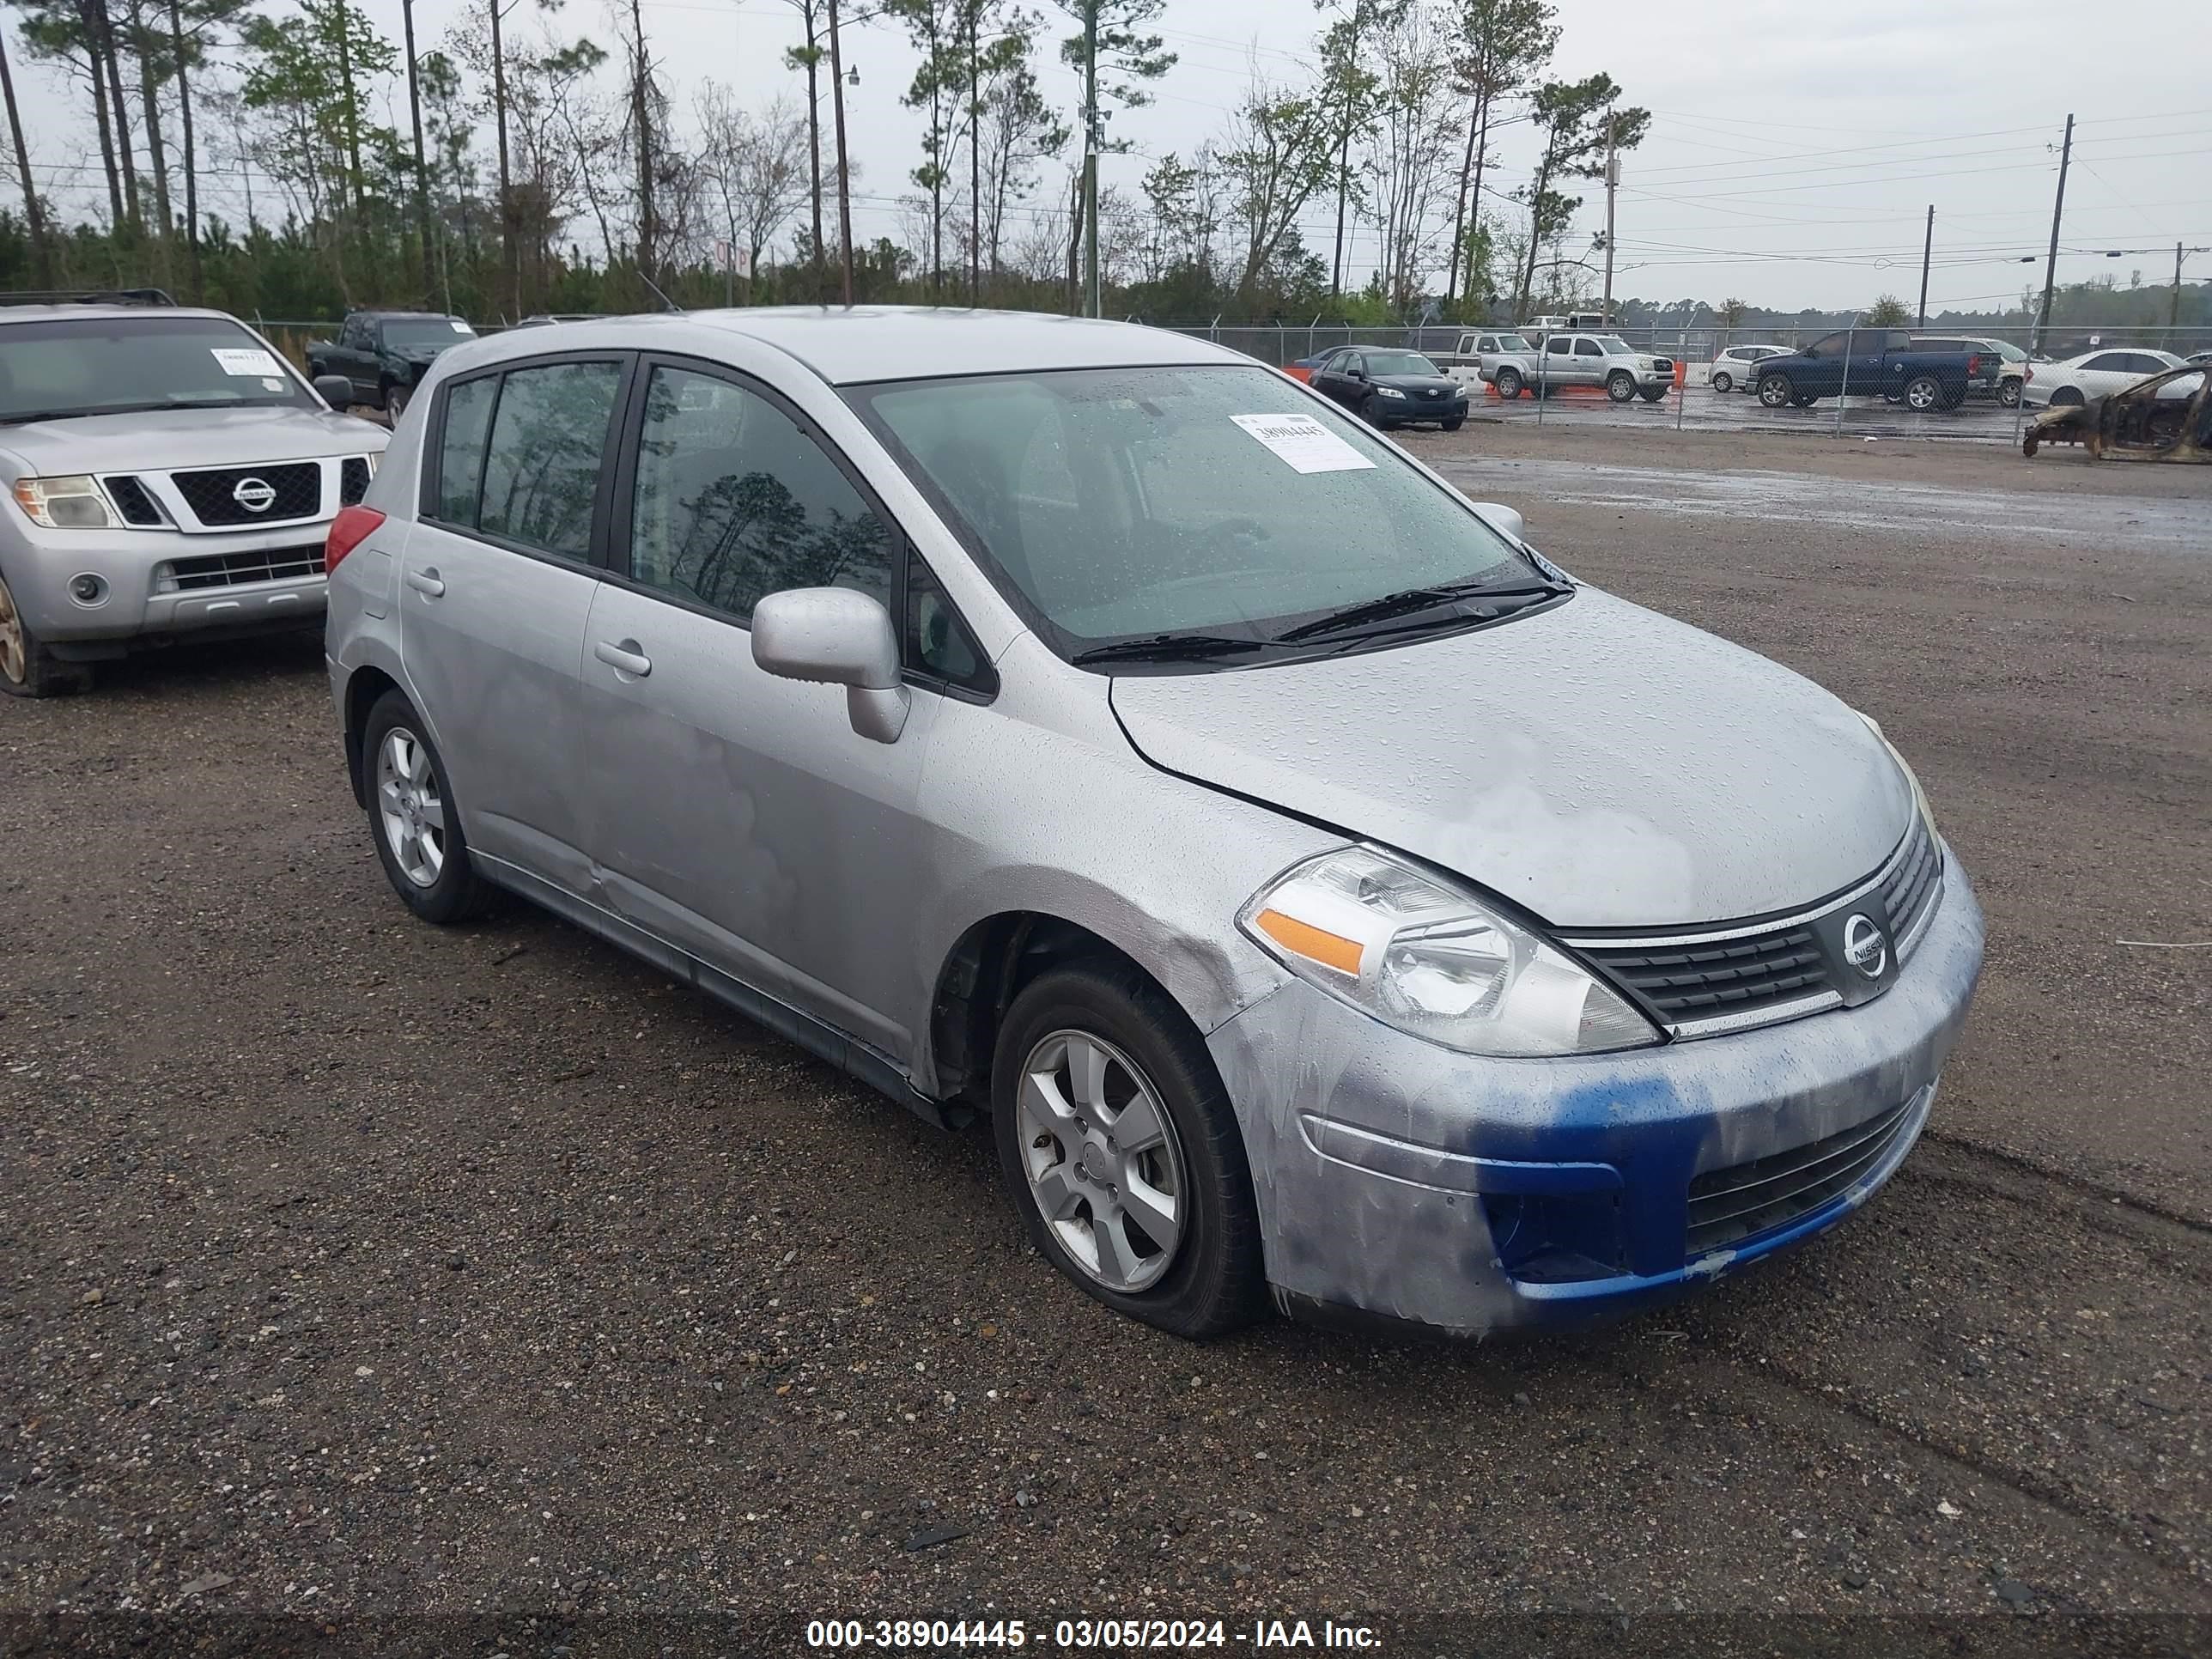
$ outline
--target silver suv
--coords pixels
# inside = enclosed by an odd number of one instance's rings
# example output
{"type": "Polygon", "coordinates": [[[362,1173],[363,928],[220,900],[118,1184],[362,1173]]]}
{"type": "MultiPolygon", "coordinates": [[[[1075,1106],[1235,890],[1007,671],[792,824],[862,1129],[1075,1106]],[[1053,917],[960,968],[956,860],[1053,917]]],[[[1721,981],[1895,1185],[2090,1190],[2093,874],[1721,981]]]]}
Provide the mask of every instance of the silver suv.
{"type": "Polygon", "coordinates": [[[315,625],[324,607],[323,538],[340,505],[362,499],[388,436],[380,428],[336,413],[259,335],[222,312],[176,307],[160,302],[13,304],[0,307],[0,480],[14,500],[0,512],[0,691],[33,696],[82,687],[96,663],[148,641],[315,625]]]}
{"type": "Polygon", "coordinates": [[[641,955],[941,1123],[988,1111],[1011,1197],[1045,1258],[1107,1305],[1192,1337],[1224,1330],[1267,1307],[1471,1332],[1595,1318],[1703,1283],[1836,1223],[1893,1172],[1919,1135],[1981,966],[1982,916],[1909,771],[1870,720],[1786,668],[1571,580],[1525,544],[1515,514],[1478,503],[1303,386],[1235,352],[1164,331],[1062,318],[890,311],[674,314],[522,331],[443,355],[368,497],[332,526],[329,657],[348,768],[390,884],[419,917],[450,922],[503,888],[641,955]]]}

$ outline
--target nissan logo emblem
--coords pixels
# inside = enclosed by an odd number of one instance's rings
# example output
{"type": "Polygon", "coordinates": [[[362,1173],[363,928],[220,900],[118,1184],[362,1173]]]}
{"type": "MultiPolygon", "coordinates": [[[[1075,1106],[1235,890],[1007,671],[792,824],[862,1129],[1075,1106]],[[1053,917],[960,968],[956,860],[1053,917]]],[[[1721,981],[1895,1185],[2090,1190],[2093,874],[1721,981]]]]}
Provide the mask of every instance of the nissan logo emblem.
{"type": "Polygon", "coordinates": [[[1879,980],[1888,963],[1888,942],[1881,927],[1863,914],[1854,914],[1846,920],[1843,933],[1844,954],[1847,962],[1868,980],[1879,980]]]}
{"type": "Polygon", "coordinates": [[[237,506],[248,512],[258,514],[266,512],[276,500],[276,491],[269,483],[258,477],[248,477],[240,479],[234,487],[232,496],[237,506]]]}

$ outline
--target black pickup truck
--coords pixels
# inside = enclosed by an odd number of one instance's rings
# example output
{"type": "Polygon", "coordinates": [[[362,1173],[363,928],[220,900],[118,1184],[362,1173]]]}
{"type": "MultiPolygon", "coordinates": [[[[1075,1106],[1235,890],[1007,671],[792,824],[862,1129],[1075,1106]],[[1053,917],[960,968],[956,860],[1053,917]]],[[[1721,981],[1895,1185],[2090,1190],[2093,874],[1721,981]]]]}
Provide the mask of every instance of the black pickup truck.
{"type": "Polygon", "coordinates": [[[1994,350],[1932,349],[1915,346],[1907,330],[1862,328],[1831,334],[1794,353],[1764,359],[1756,365],[1756,392],[1765,407],[1808,406],[1828,396],[1881,397],[1919,413],[1957,408],[1972,391],[1996,395],[2003,361],[1994,350]]]}
{"type": "Polygon", "coordinates": [[[352,383],[354,404],[385,409],[395,421],[432,361],[441,350],[476,337],[474,329],[463,319],[443,314],[399,311],[356,311],[348,316],[336,341],[311,343],[306,352],[311,378],[329,375],[343,376],[352,383]]]}

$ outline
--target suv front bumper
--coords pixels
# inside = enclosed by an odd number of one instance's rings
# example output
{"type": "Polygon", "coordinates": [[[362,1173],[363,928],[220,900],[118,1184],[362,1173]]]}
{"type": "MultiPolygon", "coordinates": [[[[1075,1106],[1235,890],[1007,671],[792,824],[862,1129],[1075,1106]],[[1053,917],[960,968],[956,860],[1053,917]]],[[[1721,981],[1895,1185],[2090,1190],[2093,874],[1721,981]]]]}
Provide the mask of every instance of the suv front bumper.
{"type": "Polygon", "coordinates": [[[185,534],[172,530],[11,530],[0,547],[0,568],[27,627],[43,642],[60,646],[124,641],[138,636],[313,626],[325,611],[325,585],[319,553],[330,521],[320,520],[239,532],[185,534]],[[97,578],[103,586],[101,598],[86,604],[71,594],[71,582],[82,574],[97,578]],[[263,565],[306,572],[254,579],[263,565]],[[211,565],[228,557],[235,568],[217,580],[211,565]]]}
{"type": "Polygon", "coordinates": [[[1940,1069],[1961,1027],[1981,966],[1984,923],[1970,884],[1947,848],[1944,893],[1923,936],[1890,990],[1873,1002],[1757,1030],[1612,1054],[1549,1060],[1507,1060],[1460,1054],[1400,1033],[1296,980],[1218,1026],[1207,1042],[1243,1124],[1261,1213],[1268,1277],[1283,1306],[1314,1316],[1410,1323],[1466,1336],[1517,1327],[1585,1324],[1665,1299],[1824,1230],[1856,1209],[1901,1164],[1926,1121],[1940,1069]]]}

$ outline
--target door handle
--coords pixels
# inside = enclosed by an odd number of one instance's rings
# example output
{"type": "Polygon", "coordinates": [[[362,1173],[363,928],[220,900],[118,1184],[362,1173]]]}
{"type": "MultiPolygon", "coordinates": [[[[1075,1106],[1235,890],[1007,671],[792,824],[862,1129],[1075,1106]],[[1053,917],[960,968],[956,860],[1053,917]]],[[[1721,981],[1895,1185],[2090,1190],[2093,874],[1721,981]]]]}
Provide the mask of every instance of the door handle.
{"type": "Polygon", "coordinates": [[[410,586],[426,596],[434,599],[443,595],[446,590],[445,585],[434,567],[420,569],[410,568],[405,572],[405,580],[410,586]]]}
{"type": "Polygon", "coordinates": [[[594,654],[599,660],[623,673],[637,678],[647,678],[651,671],[651,660],[642,652],[635,640],[624,640],[618,642],[599,641],[594,644],[594,654]]]}

